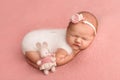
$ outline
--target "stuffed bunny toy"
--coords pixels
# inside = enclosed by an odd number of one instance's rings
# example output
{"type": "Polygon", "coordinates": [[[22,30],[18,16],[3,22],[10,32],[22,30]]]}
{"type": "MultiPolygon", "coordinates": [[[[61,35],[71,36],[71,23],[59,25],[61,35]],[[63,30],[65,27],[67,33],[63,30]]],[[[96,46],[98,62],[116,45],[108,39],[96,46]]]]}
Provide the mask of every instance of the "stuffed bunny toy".
{"type": "Polygon", "coordinates": [[[39,68],[41,71],[42,69],[45,75],[49,74],[50,69],[53,73],[56,69],[55,67],[56,65],[56,61],[55,54],[50,52],[48,48],[48,46],[47,42],[43,42],[41,45],[38,41],[38,43],[36,43],[36,45],[40,54],[41,58],[41,59],[37,61],[37,65],[39,65],[39,68]]]}

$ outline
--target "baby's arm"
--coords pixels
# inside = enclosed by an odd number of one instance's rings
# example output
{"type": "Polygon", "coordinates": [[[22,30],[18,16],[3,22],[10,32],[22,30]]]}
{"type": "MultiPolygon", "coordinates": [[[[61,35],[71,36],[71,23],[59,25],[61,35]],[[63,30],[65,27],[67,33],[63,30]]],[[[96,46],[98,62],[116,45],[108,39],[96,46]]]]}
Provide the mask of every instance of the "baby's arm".
{"type": "MultiPolygon", "coordinates": [[[[65,64],[72,60],[78,52],[76,53],[68,54],[67,51],[66,51],[63,49],[58,49],[56,52],[55,59],[56,57],[56,62],[57,66],[60,66],[65,64]]],[[[33,67],[38,68],[40,67],[35,63],[39,60],[40,60],[40,54],[39,56],[38,52],[30,51],[28,52],[26,52],[25,56],[28,63],[32,65],[33,67]]]]}
{"type": "Polygon", "coordinates": [[[37,51],[28,51],[25,53],[25,57],[28,59],[32,62],[36,64],[38,60],[39,62],[40,58],[41,60],[40,55],[37,51]]]}
{"type": "Polygon", "coordinates": [[[58,49],[56,52],[56,60],[57,66],[60,66],[65,64],[72,60],[75,56],[77,54],[74,53],[70,54],[66,53],[68,52],[63,49],[58,49]]]}

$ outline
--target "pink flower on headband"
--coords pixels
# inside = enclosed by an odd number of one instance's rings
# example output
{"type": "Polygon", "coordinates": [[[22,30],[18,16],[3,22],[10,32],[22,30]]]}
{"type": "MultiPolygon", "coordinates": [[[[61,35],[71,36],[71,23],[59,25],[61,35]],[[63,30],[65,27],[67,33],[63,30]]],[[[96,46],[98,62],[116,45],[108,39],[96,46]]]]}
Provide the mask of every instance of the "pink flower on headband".
{"type": "Polygon", "coordinates": [[[77,23],[85,18],[83,16],[82,14],[76,14],[72,16],[71,19],[72,23],[77,23]]]}

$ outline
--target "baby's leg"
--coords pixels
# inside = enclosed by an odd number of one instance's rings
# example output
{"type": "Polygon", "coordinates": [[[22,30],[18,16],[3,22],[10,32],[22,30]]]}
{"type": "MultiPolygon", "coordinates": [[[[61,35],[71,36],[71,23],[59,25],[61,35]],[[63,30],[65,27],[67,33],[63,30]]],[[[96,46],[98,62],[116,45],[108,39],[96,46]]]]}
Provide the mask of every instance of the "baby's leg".
{"type": "Polygon", "coordinates": [[[38,65],[34,63],[30,60],[27,58],[26,59],[27,63],[34,67],[35,68],[39,69],[39,66],[38,65]]]}
{"type": "Polygon", "coordinates": [[[25,53],[25,57],[26,57],[28,62],[35,64],[36,64],[39,59],[40,61],[40,54],[36,51],[28,51],[25,53]]]}

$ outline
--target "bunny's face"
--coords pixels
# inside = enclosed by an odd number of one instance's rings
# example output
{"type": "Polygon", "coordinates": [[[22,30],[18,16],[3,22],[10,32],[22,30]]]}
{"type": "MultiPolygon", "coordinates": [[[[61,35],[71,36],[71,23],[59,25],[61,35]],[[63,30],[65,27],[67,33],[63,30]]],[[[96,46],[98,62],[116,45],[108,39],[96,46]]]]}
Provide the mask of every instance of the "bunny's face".
{"type": "Polygon", "coordinates": [[[41,57],[45,57],[49,55],[51,55],[48,49],[48,45],[47,42],[44,42],[41,44],[38,42],[36,45],[40,53],[41,57]]]}
{"type": "Polygon", "coordinates": [[[47,51],[49,50],[45,48],[41,48],[40,54],[41,52],[41,57],[45,57],[51,55],[49,51],[47,51]]]}

